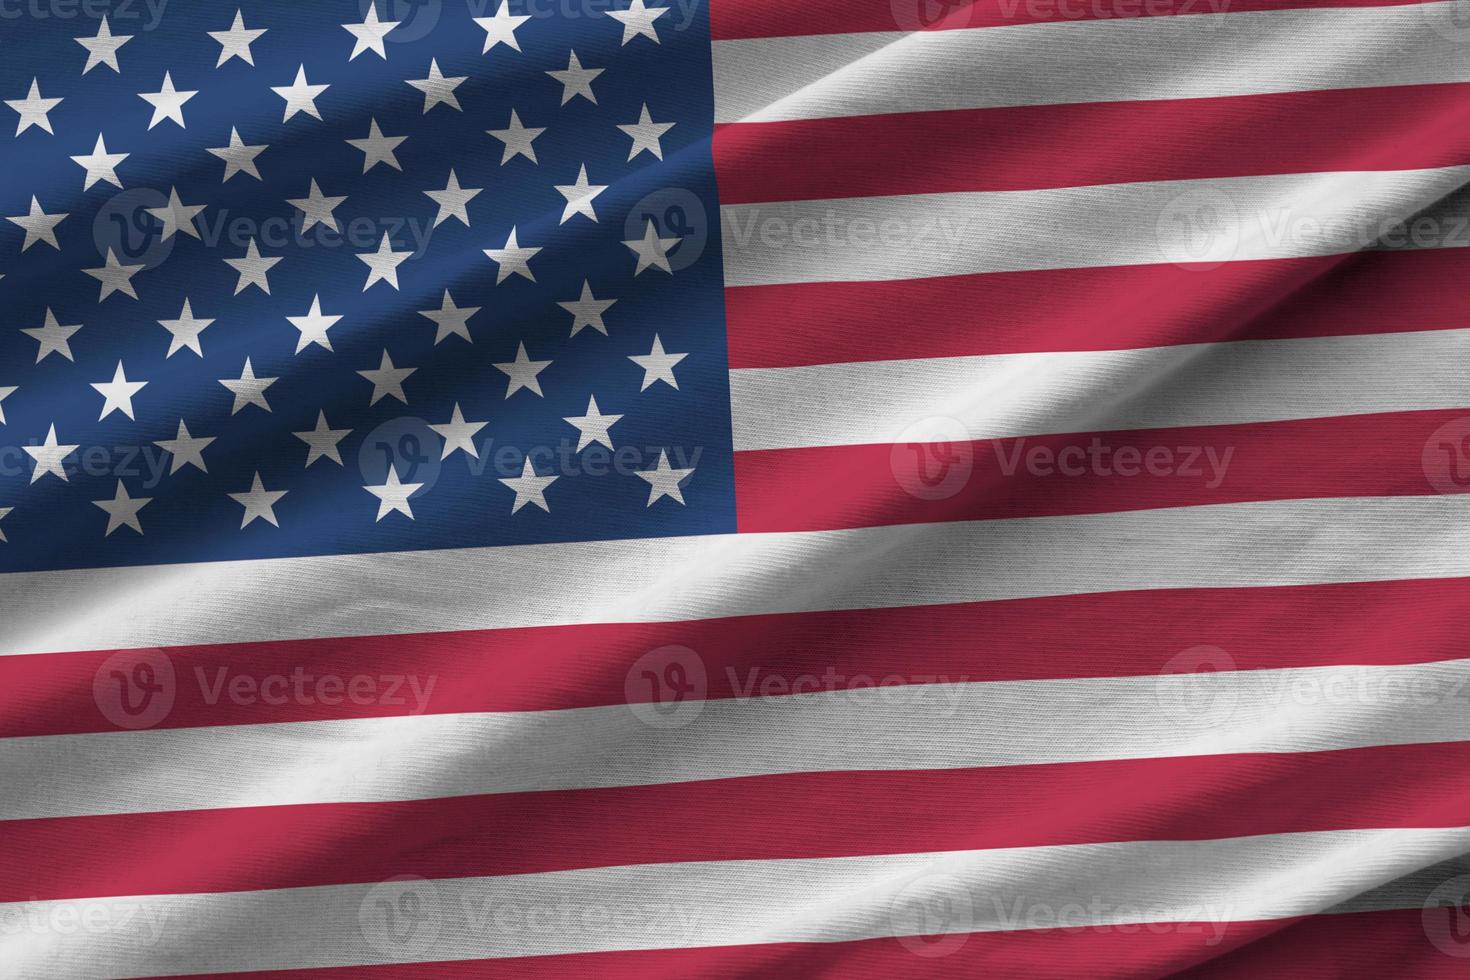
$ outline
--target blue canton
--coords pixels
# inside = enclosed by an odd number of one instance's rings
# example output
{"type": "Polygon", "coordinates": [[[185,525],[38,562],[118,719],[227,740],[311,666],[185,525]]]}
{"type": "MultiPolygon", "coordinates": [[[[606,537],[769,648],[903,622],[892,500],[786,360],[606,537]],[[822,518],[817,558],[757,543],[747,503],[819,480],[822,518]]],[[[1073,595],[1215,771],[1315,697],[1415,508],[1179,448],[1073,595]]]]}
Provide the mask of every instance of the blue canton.
{"type": "Polygon", "coordinates": [[[38,570],[733,532],[733,467],[718,210],[711,155],[713,105],[707,15],[704,5],[510,0],[242,0],[237,4],[126,0],[30,0],[0,9],[0,298],[0,570],[38,570]]]}

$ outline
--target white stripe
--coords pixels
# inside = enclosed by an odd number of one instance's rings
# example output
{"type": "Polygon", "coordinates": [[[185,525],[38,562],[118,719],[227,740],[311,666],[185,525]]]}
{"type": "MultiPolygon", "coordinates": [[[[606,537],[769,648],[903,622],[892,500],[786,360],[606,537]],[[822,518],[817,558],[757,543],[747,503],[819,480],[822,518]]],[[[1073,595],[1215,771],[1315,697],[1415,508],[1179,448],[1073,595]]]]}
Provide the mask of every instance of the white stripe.
{"type": "Polygon", "coordinates": [[[1470,81],[1470,49],[1457,34],[1454,21],[1465,19],[1465,2],[1359,9],[1312,9],[1106,20],[913,33],[869,33],[720,41],[713,45],[716,122],[758,122],[920,111],[1044,104],[1213,97],[1333,89],[1470,81]]]}
{"type": "Polygon", "coordinates": [[[1337,172],[1147,182],[1017,191],[969,192],[733,205],[722,208],[725,274],[729,287],[812,282],[883,281],[995,272],[1169,263],[1206,269],[1227,261],[1275,259],[1347,253],[1367,248],[1406,220],[1470,181],[1470,166],[1414,170],[1337,172]]]}
{"type": "MultiPolygon", "coordinates": [[[[1194,941],[1220,940],[1226,924],[1315,914],[1427,865],[1451,859],[1470,847],[1470,828],[1353,830],[1198,841],[1136,842],[818,859],[672,863],[506,876],[210,894],[40,902],[0,907],[0,938],[0,956],[14,980],[127,977],[548,955],[628,949],[663,949],[790,942],[830,942],[928,934],[910,948],[935,949],[934,933],[970,933],[1045,927],[1100,928],[1139,923],[1187,923],[1194,941]],[[938,920],[926,913],[941,908],[950,914],[938,920]]],[[[1386,893],[1377,908],[1403,907],[1403,899],[1386,893]]]]}
{"type": "Polygon", "coordinates": [[[618,705],[557,711],[400,717],[22,738],[0,740],[0,819],[326,803],[377,802],[497,793],[639,785],[813,771],[953,769],[1244,753],[1279,753],[1470,740],[1470,660],[1395,666],[1348,666],[1238,671],[1212,650],[1211,671],[1133,677],[927,684],[691,703],[670,723],[644,706],[618,705]]]}
{"type": "Polygon", "coordinates": [[[1470,405],[1470,377],[1461,367],[1470,353],[1470,329],[1285,340],[1234,342],[1113,351],[1026,353],[735,370],[730,373],[735,449],[748,450],[908,442],[916,422],[949,419],[942,438],[994,439],[1041,434],[1240,424],[1377,413],[1465,408],[1470,405]]]}
{"type": "Polygon", "coordinates": [[[904,606],[1142,589],[1234,587],[1470,576],[1470,496],[1276,501],[1108,514],[772,534],[750,534],[264,560],[0,575],[0,608],[5,610],[2,653],[10,654],[576,624],[680,621],[755,614],[904,606]]]}

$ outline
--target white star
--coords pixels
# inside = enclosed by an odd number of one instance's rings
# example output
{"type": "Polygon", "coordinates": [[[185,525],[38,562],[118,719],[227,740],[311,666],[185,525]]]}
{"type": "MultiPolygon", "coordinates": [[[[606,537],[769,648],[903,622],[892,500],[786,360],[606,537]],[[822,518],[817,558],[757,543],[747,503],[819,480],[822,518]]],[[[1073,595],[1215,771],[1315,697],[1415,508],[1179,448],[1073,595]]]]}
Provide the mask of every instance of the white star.
{"type": "Polygon", "coordinates": [[[316,344],[331,352],[331,345],[326,332],[342,319],[341,315],[322,315],[319,294],[314,299],[309,312],[302,316],[287,317],[288,321],[301,333],[294,353],[299,354],[309,345],[316,344]]]}
{"type": "Polygon", "coordinates": [[[512,109],[508,128],[500,130],[486,130],[487,134],[492,136],[505,144],[501,162],[502,166],[518,155],[527,157],[533,164],[538,162],[533,145],[534,140],[545,132],[545,128],[532,128],[523,126],[516,110],[512,109]]]}
{"type": "Polygon", "coordinates": [[[84,190],[89,189],[101,179],[122,189],[122,185],[115,172],[115,167],[131,155],[124,153],[112,154],[107,151],[103,136],[99,134],[93,153],[86,155],[72,155],[71,159],[86,170],[84,190]]]}
{"type": "Polygon", "coordinates": [[[694,468],[682,469],[672,469],[668,463],[666,451],[662,449],[654,470],[637,471],[637,475],[650,484],[650,495],[646,506],[650,507],[663,496],[671,497],[681,505],[686,504],[679,486],[694,473],[694,468]]]}
{"type": "Polygon", "coordinates": [[[467,81],[468,76],[446,77],[442,75],[436,60],[431,58],[431,65],[427,79],[406,80],[406,83],[424,93],[424,115],[441,103],[449,106],[458,111],[463,111],[454,91],[457,87],[467,81]]]}
{"type": "Polygon", "coordinates": [[[572,314],[574,318],[570,336],[575,337],[580,330],[587,327],[594,329],[606,336],[608,332],[602,315],[616,303],[617,299],[599,300],[593,296],[589,282],[585,280],[579,300],[557,303],[572,314]]]}
{"type": "Polygon", "coordinates": [[[578,429],[580,434],[575,452],[579,452],[591,444],[601,444],[610,449],[614,449],[609,430],[615,424],[622,419],[623,415],[602,415],[594,397],[589,397],[587,413],[579,417],[565,417],[564,421],[578,429]]]}
{"type": "Polygon", "coordinates": [[[69,345],[69,340],[83,325],[61,325],[50,308],[46,309],[44,326],[39,328],[24,328],[20,331],[40,342],[36,362],[39,363],[52,352],[57,353],[69,360],[75,361],[69,345]]]}
{"type": "Polygon", "coordinates": [[[642,152],[647,151],[661,161],[663,158],[661,139],[668,131],[674,127],[676,123],[656,123],[652,120],[647,104],[643,103],[639,122],[616,127],[633,139],[633,143],[627,160],[632,161],[642,152]]]}
{"type": "Polygon", "coordinates": [[[353,50],[349,57],[349,62],[367,51],[373,51],[386,61],[387,57],[384,41],[385,36],[400,25],[400,21],[384,22],[380,21],[377,11],[377,0],[373,0],[363,23],[341,25],[357,39],[353,50]]]}
{"type": "Polygon", "coordinates": [[[451,419],[447,424],[430,424],[429,427],[443,438],[445,442],[441,456],[441,460],[449,458],[455,451],[462,450],[470,457],[478,458],[478,452],[473,441],[473,436],[486,426],[489,422],[467,422],[464,418],[459,404],[455,403],[451,419]]]}
{"type": "Polygon", "coordinates": [[[58,445],[55,425],[51,424],[45,442],[39,446],[25,446],[21,448],[34,459],[35,464],[30,482],[33,484],[48,474],[57,476],[65,482],[70,482],[63,463],[65,459],[80,447],[76,445],[58,445]]]}
{"type": "Polygon", "coordinates": [[[546,488],[558,479],[557,475],[541,477],[537,475],[531,459],[527,456],[524,462],[522,476],[514,478],[502,478],[498,481],[515,491],[515,499],[512,510],[513,515],[528,504],[534,504],[549,514],[549,507],[544,496],[546,488]]]}
{"type": "Polygon", "coordinates": [[[310,467],[318,458],[325,458],[343,466],[343,462],[338,445],[342,439],[351,433],[351,428],[338,430],[330,428],[323,411],[319,411],[318,419],[314,430],[292,433],[299,439],[306,443],[309,448],[305,466],[310,467]]]}
{"type": "Polygon", "coordinates": [[[501,249],[485,249],[484,254],[498,265],[497,285],[503,282],[512,274],[516,274],[534,282],[535,278],[529,267],[529,260],[542,250],[540,247],[521,247],[518,242],[516,229],[513,225],[505,247],[501,249]]]}
{"type": "Polygon", "coordinates": [[[121,74],[117,58],[117,50],[132,39],[132,35],[114,36],[111,31],[106,16],[103,16],[97,36],[90,38],[79,37],[74,39],[88,51],[88,59],[82,72],[83,76],[99,64],[104,64],[121,74]]]}
{"type": "Polygon", "coordinates": [[[6,420],[3,407],[4,400],[12,395],[19,390],[18,387],[12,386],[7,387],[0,387],[0,424],[6,424],[6,420]]]}
{"type": "Polygon", "coordinates": [[[213,324],[216,320],[196,318],[193,314],[189,299],[185,298],[179,319],[156,321],[169,331],[172,337],[166,359],[187,346],[202,358],[203,354],[199,337],[203,330],[213,324]]]}
{"type": "Polygon", "coordinates": [[[170,476],[186,466],[192,465],[207,473],[207,468],[201,452],[215,441],[216,437],[193,437],[183,419],[178,424],[176,439],[155,441],[155,445],[169,453],[171,457],[170,476]]]}
{"type": "Polygon", "coordinates": [[[19,118],[15,135],[18,136],[33,125],[55,134],[47,114],[62,102],[62,98],[47,99],[41,97],[37,79],[33,79],[26,99],[6,100],[6,105],[18,112],[19,118]]]}
{"type": "Polygon", "coordinates": [[[176,91],[170,73],[166,71],[164,80],[160,91],[155,93],[139,93],[139,97],[148,102],[155,108],[148,129],[152,129],[166,118],[177,123],[181,128],[185,128],[182,106],[196,95],[199,91],[176,91]]]}
{"type": "MultiPolygon", "coordinates": [[[[0,520],[2,520],[13,511],[13,508],[5,507],[0,509],[0,520]]],[[[0,530],[0,542],[4,542],[8,540],[2,530],[0,530]]]]}
{"type": "Polygon", "coordinates": [[[110,382],[92,383],[91,386],[103,396],[105,401],[98,421],[104,419],[114,411],[120,411],[130,419],[135,418],[132,402],[132,397],[149,383],[144,381],[129,381],[125,374],[123,363],[119,360],[113,378],[110,382]]]}
{"type": "Polygon", "coordinates": [[[386,164],[399,171],[403,169],[397,159],[394,151],[408,137],[388,137],[383,135],[375,118],[370,119],[370,132],[366,138],[345,140],[365,154],[363,173],[367,173],[380,162],[386,164]]]}
{"type": "Polygon", "coordinates": [[[138,515],[141,508],[150,503],[152,498],[130,498],[122,481],[118,479],[115,495],[112,500],[93,500],[94,505],[108,513],[107,528],[104,537],[109,536],[120,527],[128,526],[141,535],[143,531],[138,515]]]}
{"type": "Polygon", "coordinates": [[[399,368],[394,365],[387,351],[383,349],[379,369],[357,371],[359,375],[372,382],[374,388],[369,405],[375,404],[385,396],[391,396],[406,405],[407,400],[402,387],[403,382],[417,370],[416,368],[399,368]]]}
{"type": "Polygon", "coordinates": [[[266,145],[247,145],[243,143],[236,129],[232,127],[229,146],[220,148],[206,148],[207,152],[225,161],[226,165],[223,182],[226,182],[238,173],[244,172],[258,180],[262,179],[254,161],[259,154],[270,147],[266,145]]]}
{"type": "Polygon", "coordinates": [[[546,73],[559,81],[563,86],[561,104],[565,105],[580,94],[595,105],[597,101],[591,86],[592,81],[604,71],[603,69],[584,69],[575,51],[570,52],[568,67],[564,70],[547,71],[546,73]]]}
{"type": "Polygon", "coordinates": [[[386,282],[396,290],[400,288],[397,276],[397,267],[413,255],[413,251],[393,252],[389,233],[385,231],[377,252],[358,254],[358,258],[370,268],[366,283],[363,288],[364,292],[378,281],[386,282]]]}
{"type": "Polygon", "coordinates": [[[482,53],[488,53],[498,44],[503,43],[517,51],[522,50],[515,35],[515,30],[531,18],[527,15],[513,16],[508,13],[508,0],[502,0],[494,17],[474,17],[475,23],[487,32],[482,53]]]}
{"type": "Polygon", "coordinates": [[[493,364],[497,369],[508,375],[509,379],[506,395],[507,399],[523,387],[544,398],[538,377],[539,373],[551,364],[551,360],[541,361],[530,360],[523,342],[518,345],[518,349],[515,361],[493,364]]]}
{"type": "Polygon", "coordinates": [[[266,29],[245,29],[242,12],[238,8],[231,28],[227,31],[215,31],[207,32],[211,38],[220,43],[222,47],[216,67],[220,67],[233,57],[237,57],[253,67],[254,63],[250,45],[268,30],[266,29]]]}
{"type": "Polygon", "coordinates": [[[340,225],[332,212],[348,199],[345,195],[331,197],[323,195],[315,179],[311,179],[308,197],[299,199],[288,199],[287,203],[303,212],[304,219],[301,231],[306,232],[319,223],[340,232],[340,225]]]}
{"type": "Polygon", "coordinates": [[[567,202],[559,223],[564,224],[573,216],[580,214],[589,218],[596,223],[598,218],[593,206],[594,199],[607,189],[607,185],[593,185],[589,183],[586,165],[583,164],[574,185],[555,185],[555,189],[565,198],[567,202]]]}
{"type": "Polygon", "coordinates": [[[235,395],[230,415],[236,414],[249,405],[255,405],[270,413],[271,409],[265,396],[265,391],[279,379],[277,378],[256,378],[251,361],[247,356],[240,379],[220,379],[220,383],[235,395]]]}
{"type": "Polygon", "coordinates": [[[622,23],[623,27],[622,45],[626,45],[636,37],[640,35],[650,38],[656,43],[660,41],[653,22],[668,12],[668,7],[646,8],[644,0],[631,0],[629,9],[623,11],[609,10],[604,13],[622,23]]]}
{"type": "Polygon", "coordinates": [[[269,491],[264,488],[260,475],[256,471],[250,491],[227,494],[234,500],[245,508],[241,526],[242,530],[258,518],[263,519],[275,526],[280,526],[272,508],[286,495],[288,491],[269,491]]]}
{"type": "Polygon", "coordinates": [[[268,276],[269,270],[283,259],[279,257],[262,257],[255,240],[250,238],[247,245],[247,254],[240,258],[228,258],[223,260],[238,272],[239,277],[235,290],[236,296],[253,284],[267,294],[271,294],[268,276]]]}
{"type": "Polygon", "coordinates": [[[471,226],[467,209],[467,203],[481,193],[483,189],[462,188],[452,167],[445,190],[430,190],[423,192],[437,203],[439,208],[434,225],[435,228],[452,217],[461,221],[466,227],[471,226]]]}
{"type": "Polygon", "coordinates": [[[196,216],[206,209],[207,205],[189,206],[182,203],[175,188],[171,187],[169,202],[164,208],[147,208],[146,212],[163,223],[162,241],[167,241],[180,231],[202,241],[202,237],[194,223],[196,216]]]}
{"type": "Polygon", "coordinates": [[[22,249],[22,253],[37,242],[45,242],[59,251],[60,247],[54,231],[56,225],[69,216],[69,213],[46,214],[40,206],[36,197],[32,195],[29,213],[22,216],[8,217],[7,220],[23,228],[26,233],[22,249]]]}
{"type": "Polygon", "coordinates": [[[409,504],[409,498],[425,486],[420,483],[402,484],[394,466],[389,464],[386,484],[379,486],[367,486],[363,488],[379,499],[379,507],[376,520],[380,521],[387,515],[396,511],[404,514],[411,520],[414,516],[409,504]]]}
{"type": "Polygon", "coordinates": [[[98,280],[101,284],[99,303],[115,292],[120,292],[136,300],[138,296],[131,282],[131,278],[146,267],[142,265],[123,266],[119,262],[113,252],[109,247],[104,267],[82,270],[88,275],[98,280]]]}
{"type": "Polygon", "coordinates": [[[683,240],[679,237],[669,238],[660,238],[654,221],[649,219],[646,226],[644,239],[638,240],[630,240],[623,243],[638,255],[635,276],[650,268],[656,267],[673,274],[667,251],[683,240]]]}
{"type": "Polygon", "coordinates": [[[283,122],[288,121],[299,112],[303,112],[319,120],[322,118],[315,104],[315,99],[329,88],[329,84],[312,85],[308,83],[304,70],[304,65],[300,65],[293,84],[289,86],[272,87],[272,91],[285,100],[285,106],[283,122]]]}
{"type": "Polygon", "coordinates": [[[461,308],[456,306],[448,290],[446,288],[440,310],[420,311],[419,315],[436,322],[437,330],[434,342],[435,346],[452,335],[459,335],[468,342],[473,342],[468,326],[467,321],[482,309],[477,307],[461,308]]]}
{"type": "Polygon", "coordinates": [[[640,391],[646,390],[655,383],[662,381],[677,390],[678,386],[673,368],[689,355],[685,353],[666,353],[659,337],[656,333],[651,351],[648,355],[630,355],[628,358],[644,369],[644,376],[640,391]]]}

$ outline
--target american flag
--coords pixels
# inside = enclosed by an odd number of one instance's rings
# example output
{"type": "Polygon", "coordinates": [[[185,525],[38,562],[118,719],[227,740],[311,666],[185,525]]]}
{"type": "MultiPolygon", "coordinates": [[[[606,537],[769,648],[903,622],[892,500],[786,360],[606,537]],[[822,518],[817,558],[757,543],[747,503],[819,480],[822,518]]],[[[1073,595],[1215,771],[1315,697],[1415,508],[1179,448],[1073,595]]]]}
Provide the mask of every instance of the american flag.
{"type": "Polygon", "coordinates": [[[1470,0],[0,0],[0,856],[0,976],[420,980],[516,977],[1459,977],[1470,957],[1470,663],[1462,647],[1470,586],[1470,0]]]}

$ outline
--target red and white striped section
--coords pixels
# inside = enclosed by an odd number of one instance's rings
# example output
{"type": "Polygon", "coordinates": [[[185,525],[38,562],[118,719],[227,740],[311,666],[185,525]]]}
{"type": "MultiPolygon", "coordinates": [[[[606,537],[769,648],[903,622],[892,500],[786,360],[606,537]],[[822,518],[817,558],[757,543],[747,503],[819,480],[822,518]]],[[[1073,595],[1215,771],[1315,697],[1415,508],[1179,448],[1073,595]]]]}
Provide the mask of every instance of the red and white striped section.
{"type": "Polygon", "coordinates": [[[1120,5],[978,2],[947,5],[863,2],[784,12],[765,2],[715,16],[716,162],[722,198],[740,530],[762,532],[1032,516],[1297,498],[1431,493],[1451,487],[1436,459],[1470,404],[1470,386],[1451,369],[1470,343],[1470,304],[1457,284],[1470,272],[1470,135],[1470,3],[1236,4],[1219,13],[1182,3],[1129,12],[1120,5]]]}
{"type": "Polygon", "coordinates": [[[1470,232],[1456,228],[1470,176],[1470,2],[1001,0],[935,6],[906,0],[715,0],[712,16],[739,532],[733,535],[0,575],[0,973],[15,978],[237,976],[286,980],[461,980],[504,977],[1461,976],[1469,949],[1452,919],[1470,902],[1470,655],[1464,645],[1470,564],[1470,289],[1470,232]]]}
{"type": "MultiPolygon", "coordinates": [[[[1470,480],[1470,384],[1437,362],[1461,363],[1470,345],[1469,248],[1470,3],[1234,3],[1212,12],[1194,4],[849,3],[717,5],[715,160],[722,198],[740,531],[763,536],[900,526],[923,527],[936,574],[1008,583],[1098,566],[1123,589],[1154,589],[1131,578],[1134,558],[1168,567],[1167,582],[1201,592],[1141,593],[1078,585],[1097,609],[1134,610],[1133,651],[1233,651],[1199,686],[1265,741],[1232,749],[1230,724],[1164,731],[1171,716],[1111,691],[1073,702],[1059,691],[1018,693],[1031,713],[1056,712],[1044,734],[1003,709],[988,716],[1012,747],[1093,745],[1121,760],[1118,727],[1142,734],[1154,763],[1183,750],[1198,778],[1174,804],[1192,813],[1259,806],[1245,777],[1202,773],[1223,757],[1355,758],[1339,739],[1372,716],[1376,741],[1388,717],[1432,719],[1435,707],[1358,702],[1331,719],[1294,700],[1249,713],[1235,686],[1243,670],[1311,685],[1319,660],[1261,661],[1262,637],[1245,640],[1251,664],[1235,659],[1241,623],[1313,622],[1320,591],[1180,582],[1151,530],[1097,566],[1096,540],[1081,532],[1056,567],[1039,551],[978,547],[963,562],[937,541],[969,527],[1089,525],[1135,515],[1222,514],[1273,539],[1229,552],[1231,564],[1279,571],[1317,554],[1309,526],[1266,518],[1280,506],[1378,507],[1451,500],[1470,480]],[[1179,637],[1171,595],[1204,602],[1213,625],[1179,637]],[[1261,615],[1262,591],[1291,608],[1261,615]]],[[[1002,640],[988,657],[992,632],[942,621],[873,639],[874,644],[934,644],[937,663],[952,671],[951,644],[1019,668],[1012,683],[1033,684],[1039,659],[1072,673],[1095,630],[1114,631],[1109,615],[1080,621],[1053,607],[1077,640],[1060,658],[1038,626],[1035,658],[1002,640]]],[[[1387,649],[1419,648],[1418,627],[1379,632],[1418,603],[1374,600],[1295,645],[1351,669],[1381,670],[1387,649]],[[1365,628],[1373,654],[1341,634],[1365,628]]],[[[1194,950],[1229,975],[1291,975],[1343,939],[1353,915],[1385,916],[1371,903],[1285,926],[1271,957],[1194,950]]],[[[1430,976],[1454,972],[1456,948],[1426,915],[1394,957],[1395,973],[1430,976]]],[[[1356,588],[1389,588],[1390,552],[1339,540],[1326,546],[1337,562],[1381,567],[1356,588]]],[[[1149,962],[1150,941],[1134,937],[1116,975],[1164,974],[1191,964],[1149,962]]],[[[1095,662],[1101,675],[1157,675],[1107,638],[1095,662]]],[[[1350,778],[1365,826],[1394,827],[1373,782],[1350,778]]],[[[1460,737],[1415,733],[1398,747],[1410,756],[1443,751],[1460,737]]],[[[1272,881],[1321,881],[1325,867],[1286,861],[1272,881]]],[[[1067,974],[1066,957],[1053,947],[1031,972],[1067,974]]],[[[1071,758],[1011,758],[1017,767],[1095,765],[1071,758]]],[[[1029,972],[991,946],[981,968],[1029,972]]],[[[900,588],[922,594],[921,574],[895,569],[900,588]]],[[[1429,612],[1419,622],[1435,633],[1460,617],[1429,612]]],[[[1140,821],[1133,840],[1178,838],[1140,821]]],[[[1360,943],[1344,974],[1378,955],[1360,943]]],[[[894,735],[860,732],[863,743],[893,747],[894,735]]],[[[990,747],[956,722],[967,748],[990,747]]],[[[1119,775],[1122,796],[1142,777],[1119,775]]]]}

